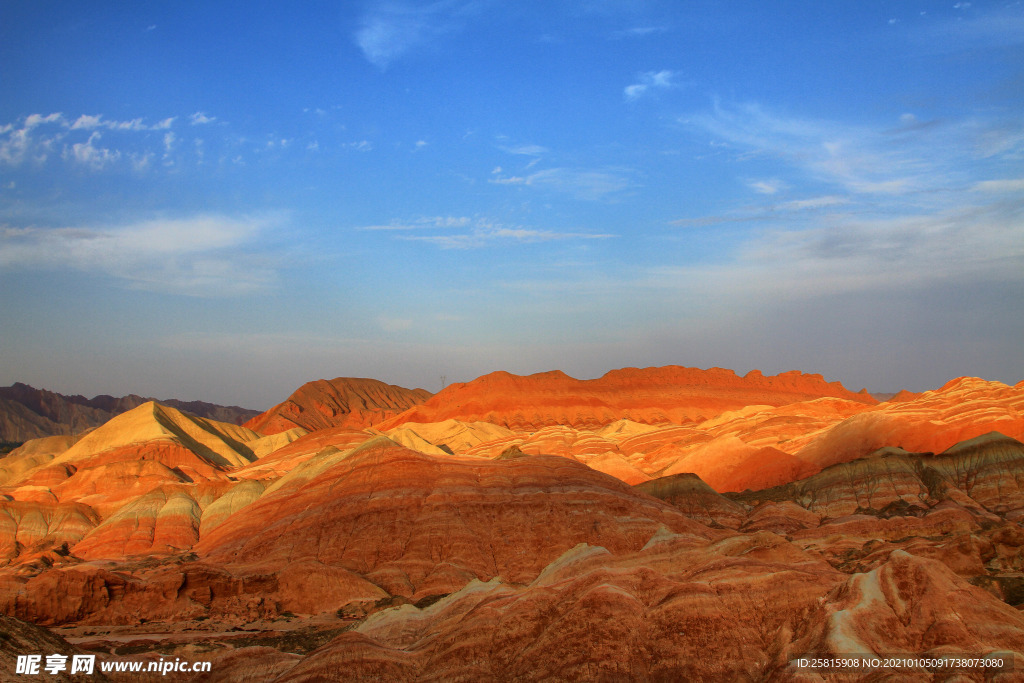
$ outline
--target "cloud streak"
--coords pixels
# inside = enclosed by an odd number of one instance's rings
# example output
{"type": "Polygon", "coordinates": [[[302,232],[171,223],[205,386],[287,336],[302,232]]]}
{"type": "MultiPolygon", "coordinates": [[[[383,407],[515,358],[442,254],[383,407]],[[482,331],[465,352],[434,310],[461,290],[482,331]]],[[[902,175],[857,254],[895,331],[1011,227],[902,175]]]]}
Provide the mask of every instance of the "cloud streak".
{"type": "Polygon", "coordinates": [[[438,216],[382,225],[361,226],[360,230],[395,232],[396,239],[433,244],[443,249],[475,249],[506,244],[522,244],[569,240],[600,240],[616,237],[611,234],[583,232],[564,232],[538,229],[515,225],[506,225],[481,217],[438,216]],[[414,234],[427,231],[434,234],[414,234]]]}
{"type": "Polygon", "coordinates": [[[233,296],[264,289],[274,281],[275,273],[253,250],[257,239],[272,222],[269,218],[233,218],[215,215],[201,215],[183,219],[150,220],[116,227],[20,228],[0,227],[0,268],[7,270],[73,270],[110,276],[134,288],[203,297],[233,296]]]}
{"type": "Polygon", "coordinates": [[[523,176],[501,176],[490,178],[489,182],[493,184],[532,187],[567,194],[581,200],[596,201],[608,198],[629,189],[634,183],[627,169],[577,169],[556,167],[539,171],[523,176]]]}

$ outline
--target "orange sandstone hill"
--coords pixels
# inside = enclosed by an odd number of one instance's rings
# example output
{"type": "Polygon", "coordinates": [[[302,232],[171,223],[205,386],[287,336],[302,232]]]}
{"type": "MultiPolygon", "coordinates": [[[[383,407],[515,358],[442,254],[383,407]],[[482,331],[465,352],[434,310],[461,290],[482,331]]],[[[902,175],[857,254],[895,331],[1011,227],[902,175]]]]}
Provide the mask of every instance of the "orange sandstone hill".
{"type": "Polygon", "coordinates": [[[305,383],[286,400],[245,423],[248,428],[266,435],[275,434],[299,427],[307,431],[339,427],[360,429],[394,416],[411,407],[421,403],[431,397],[431,393],[421,389],[409,389],[366,378],[352,378],[340,377],[332,380],[319,380],[305,383]]]}
{"type": "Polygon", "coordinates": [[[644,368],[627,368],[611,371],[596,380],[578,380],[558,370],[520,377],[500,370],[466,383],[453,384],[429,399],[378,425],[381,430],[391,429],[407,422],[430,423],[453,419],[465,422],[487,422],[520,431],[533,431],[547,426],[562,425],[580,429],[595,429],[624,418],[638,423],[651,424],[696,422],[750,405],[778,406],[826,397],[840,398],[868,405],[878,404],[865,390],[855,394],[836,382],[826,382],[821,375],[792,371],[768,377],[755,370],[741,377],[731,370],[716,368],[705,370],[675,366],[644,368]]]}

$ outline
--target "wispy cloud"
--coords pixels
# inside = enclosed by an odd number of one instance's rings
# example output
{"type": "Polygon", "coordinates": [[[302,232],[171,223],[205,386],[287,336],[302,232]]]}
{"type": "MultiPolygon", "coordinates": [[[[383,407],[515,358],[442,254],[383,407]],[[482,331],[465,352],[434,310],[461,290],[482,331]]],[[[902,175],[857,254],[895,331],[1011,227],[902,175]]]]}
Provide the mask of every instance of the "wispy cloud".
{"type": "Polygon", "coordinates": [[[523,176],[499,176],[489,179],[492,184],[517,185],[538,188],[568,194],[578,199],[592,201],[604,199],[622,192],[634,186],[630,170],[621,168],[595,170],[563,168],[552,168],[539,171],[523,176]]]}
{"type": "Polygon", "coordinates": [[[541,156],[548,153],[549,149],[540,145],[532,144],[520,144],[516,145],[499,145],[500,149],[510,154],[528,156],[541,156]]]}
{"type": "Polygon", "coordinates": [[[695,218],[674,220],[670,224],[682,227],[704,227],[732,223],[750,223],[783,220],[791,223],[798,220],[820,219],[822,210],[828,210],[852,203],[849,197],[834,195],[827,195],[754,206],[749,206],[715,215],[708,215],[695,218]]]}
{"type": "Polygon", "coordinates": [[[470,249],[512,243],[534,243],[577,239],[588,240],[611,238],[615,235],[580,231],[568,232],[545,230],[516,225],[507,225],[482,217],[439,216],[420,218],[409,221],[397,221],[387,224],[363,226],[357,229],[376,231],[395,231],[397,239],[430,243],[445,249],[470,249]],[[428,231],[433,234],[417,234],[428,231]]]}
{"type": "Polygon", "coordinates": [[[676,80],[677,76],[676,72],[669,70],[662,70],[658,71],[651,71],[640,74],[637,82],[625,87],[623,92],[624,96],[627,101],[634,101],[654,91],[670,89],[677,86],[676,80]]]}
{"type": "Polygon", "coordinates": [[[436,216],[434,217],[421,217],[407,221],[397,221],[387,224],[378,224],[358,227],[359,230],[376,231],[404,231],[443,228],[461,228],[469,226],[474,220],[464,216],[436,216]]]}
{"type": "Polygon", "coordinates": [[[423,46],[461,29],[466,19],[476,11],[477,2],[462,0],[439,0],[425,5],[399,1],[375,2],[362,18],[354,39],[366,59],[379,68],[385,69],[397,59],[423,46]]]}
{"type": "Polygon", "coordinates": [[[658,25],[659,26],[639,26],[613,32],[612,37],[617,39],[624,38],[640,38],[667,32],[670,27],[658,25]]]}
{"type": "Polygon", "coordinates": [[[748,186],[756,192],[760,194],[769,195],[774,195],[786,187],[786,183],[776,178],[756,180],[748,182],[748,186]]]}
{"type": "Polygon", "coordinates": [[[803,174],[803,179],[841,187],[846,192],[861,195],[891,196],[925,192],[960,185],[966,181],[963,170],[964,162],[977,158],[1017,153],[1024,149],[1024,136],[1012,123],[971,120],[925,126],[879,127],[777,115],[753,104],[727,108],[716,103],[712,112],[683,119],[683,123],[696,127],[713,136],[713,141],[736,151],[736,161],[757,159],[778,161],[803,174]]]}
{"type": "Polygon", "coordinates": [[[981,192],[992,193],[1024,192],[1024,178],[1016,178],[1014,179],[1007,179],[980,181],[973,186],[972,190],[981,192]]]}
{"type": "Polygon", "coordinates": [[[254,248],[260,236],[274,220],[270,218],[235,218],[213,215],[201,215],[183,219],[152,220],[114,227],[70,227],[66,228],[0,227],[0,268],[7,270],[43,269],[68,269],[107,275],[127,283],[129,287],[203,297],[231,296],[265,288],[275,279],[275,271],[261,260],[254,248]]]}
{"type": "Polygon", "coordinates": [[[814,298],[833,294],[927,287],[933,285],[1024,281],[1024,178],[997,176],[1022,150],[1012,123],[971,119],[924,125],[913,116],[903,115],[897,128],[883,123],[873,126],[775,115],[753,105],[729,109],[716,104],[713,113],[688,120],[731,149],[738,172],[747,164],[774,165],[778,176],[769,180],[746,181],[753,190],[781,200],[673,223],[682,227],[701,227],[732,223],[746,224],[734,233],[740,245],[729,262],[696,270],[670,267],[652,270],[663,285],[675,278],[691,287],[696,277],[724,291],[790,298],[814,298]],[[831,192],[813,195],[823,187],[833,188],[831,192]],[[971,176],[985,172],[985,180],[971,176]],[[797,190],[806,196],[792,198],[797,190]]]}

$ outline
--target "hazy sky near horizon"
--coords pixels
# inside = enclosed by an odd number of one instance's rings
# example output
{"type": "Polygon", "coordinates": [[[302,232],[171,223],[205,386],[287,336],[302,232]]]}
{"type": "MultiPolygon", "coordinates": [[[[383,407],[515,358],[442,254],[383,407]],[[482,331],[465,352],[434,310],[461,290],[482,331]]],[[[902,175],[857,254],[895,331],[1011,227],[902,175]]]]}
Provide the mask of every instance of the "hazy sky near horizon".
{"type": "Polygon", "coordinates": [[[586,379],[623,366],[680,365],[820,373],[857,391],[927,390],[963,374],[1014,383],[1024,379],[1024,5],[1017,1],[697,2],[618,0],[367,2],[8,2],[0,4],[0,385],[19,381],[65,393],[138,394],[268,407],[311,378],[363,375],[430,391],[498,369],[522,374],[555,369],[586,379]]]}

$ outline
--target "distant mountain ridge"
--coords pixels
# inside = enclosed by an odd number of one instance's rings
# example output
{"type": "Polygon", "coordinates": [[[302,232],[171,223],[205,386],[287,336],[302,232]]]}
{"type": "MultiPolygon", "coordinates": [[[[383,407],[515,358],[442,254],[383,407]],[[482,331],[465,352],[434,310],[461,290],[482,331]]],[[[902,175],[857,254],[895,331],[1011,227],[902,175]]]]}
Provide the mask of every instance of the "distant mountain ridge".
{"type": "MultiPolygon", "coordinates": [[[[99,395],[90,399],[80,395],[69,396],[43,389],[38,389],[23,383],[17,382],[7,387],[0,387],[0,441],[21,442],[36,438],[81,432],[101,425],[116,416],[156,399],[131,394],[121,397],[99,395]]],[[[171,399],[158,401],[163,404],[200,417],[239,425],[260,414],[260,411],[199,401],[185,401],[171,399]]]]}
{"type": "Polygon", "coordinates": [[[591,380],[578,380],[558,370],[522,376],[502,371],[493,372],[465,383],[452,384],[423,402],[375,426],[384,431],[408,422],[431,423],[452,419],[467,422],[487,422],[516,430],[532,431],[553,425],[567,425],[579,429],[596,429],[624,418],[646,424],[684,424],[714,417],[726,411],[753,405],[776,406],[828,397],[838,398],[866,405],[874,405],[878,402],[864,390],[852,392],[837,382],[828,382],[820,375],[791,371],[770,377],[754,369],[741,377],[731,370],[719,368],[704,369],[671,366],[617,369],[591,380]]]}

